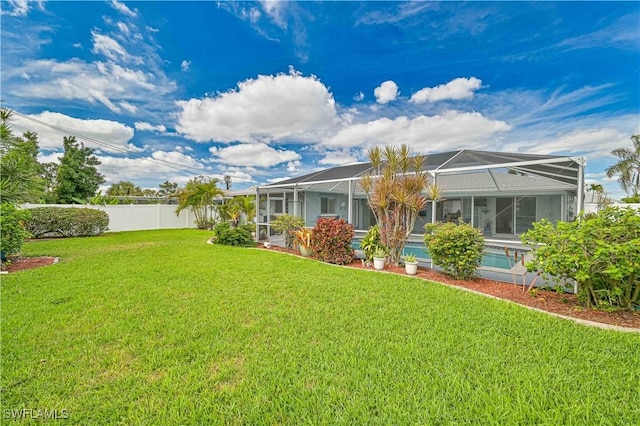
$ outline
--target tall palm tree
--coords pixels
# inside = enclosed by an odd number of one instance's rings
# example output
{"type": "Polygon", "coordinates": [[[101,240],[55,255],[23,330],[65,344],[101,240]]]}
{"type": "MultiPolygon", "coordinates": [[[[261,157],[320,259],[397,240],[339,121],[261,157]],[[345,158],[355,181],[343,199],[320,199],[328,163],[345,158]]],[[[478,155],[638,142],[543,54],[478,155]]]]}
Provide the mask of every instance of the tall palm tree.
{"type": "Polygon", "coordinates": [[[606,173],[609,178],[619,174],[618,180],[621,186],[627,193],[631,193],[633,197],[640,195],[640,135],[633,135],[631,138],[633,144],[633,148],[624,147],[613,150],[610,154],[620,159],[617,163],[606,169],[606,173]]]}

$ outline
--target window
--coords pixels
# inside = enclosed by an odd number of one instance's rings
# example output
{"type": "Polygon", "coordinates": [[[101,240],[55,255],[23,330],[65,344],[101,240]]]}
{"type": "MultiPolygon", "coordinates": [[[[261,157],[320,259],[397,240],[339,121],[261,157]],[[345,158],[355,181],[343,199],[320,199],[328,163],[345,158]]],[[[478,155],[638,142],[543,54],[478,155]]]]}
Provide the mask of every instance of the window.
{"type": "Polygon", "coordinates": [[[271,215],[278,214],[283,214],[284,212],[284,204],[283,199],[270,198],[270,213],[271,215]]]}
{"type": "Polygon", "coordinates": [[[325,214],[336,214],[336,199],[333,197],[322,197],[320,198],[321,204],[321,209],[320,213],[324,215],[325,214]]]}

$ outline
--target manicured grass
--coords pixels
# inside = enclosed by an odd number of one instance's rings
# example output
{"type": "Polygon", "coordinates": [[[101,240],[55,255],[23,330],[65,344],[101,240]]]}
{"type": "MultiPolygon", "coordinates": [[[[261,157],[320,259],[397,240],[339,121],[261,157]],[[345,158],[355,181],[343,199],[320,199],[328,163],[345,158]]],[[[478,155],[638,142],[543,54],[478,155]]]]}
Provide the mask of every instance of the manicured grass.
{"type": "Polygon", "coordinates": [[[71,424],[504,424],[640,424],[640,335],[585,327],[506,303],[420,280],[337,267],[268,251],[206,245],[209,233],[193,230],[118,233],[92,238],[28,242],[23,249],[29,255],[59,255],[60,264],[2,277],[2,420],[10,417],[5,410],[33,409],[67,410],[71,424]]]}

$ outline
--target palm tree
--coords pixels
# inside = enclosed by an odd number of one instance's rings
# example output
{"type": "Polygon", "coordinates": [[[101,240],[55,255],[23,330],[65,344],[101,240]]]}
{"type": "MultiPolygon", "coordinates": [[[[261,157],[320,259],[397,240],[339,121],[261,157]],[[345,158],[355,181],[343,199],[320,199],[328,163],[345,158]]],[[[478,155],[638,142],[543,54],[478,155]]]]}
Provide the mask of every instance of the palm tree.
{"type": "Polygon", "coordinates": [[[618,180],[621,186],[627,193],[631,193],[633,197],[640,195],[640,135],[633,135],[631,138],[633,144],[633,148],[624,147],[613,150],[610,154],[620,159],[617,163],[606,169],[606,173],[609,178],[619,174],[618,180]]]}
{"type": "Polygon", "coordinates": [[[207,229],[212,227],[213,223],[211,216],[211,212],[210,208],[213,204],[214,199],[218,196],[222,196],[224,192],[218,187],[219,179],[200,176],[189,181],[183,189],[179,192],[178,197],[179,202],[176,210],[176,214],[187,208],[191,209],[195,216],[196,225],[198,229],[207,229]]]}

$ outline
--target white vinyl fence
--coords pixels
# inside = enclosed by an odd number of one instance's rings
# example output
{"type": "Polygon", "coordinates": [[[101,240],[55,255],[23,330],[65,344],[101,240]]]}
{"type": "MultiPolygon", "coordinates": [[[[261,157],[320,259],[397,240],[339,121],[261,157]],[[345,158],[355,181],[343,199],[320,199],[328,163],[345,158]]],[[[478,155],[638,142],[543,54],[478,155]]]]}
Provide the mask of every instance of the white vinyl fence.
{"type": "Polygon", "coordinates": [[[192,212],[188,209],[184,210],[177,216],[175,212],[177,205],[172,205],[160,204],[138,205],[131,204],[127,205],[73,205],[51,204],[25,204],[23,208],[52,207],[59,207],[68,208],[72,207],[83,208],[83,207],[105,211],[109,216],[109,231],[123,231],[182,228],[195,228],[195,218],[192,212]]]}
{"type": "MultiPolygon", "coordinates": [[[[640,213],[640,203],[613,203],[609,206],[616,207],[627,208],[627,207],[635,209],[640,213]]],[[[598,211],[598,205],[595,203],[585,203],[584,212],[587,213],[597,213],[598,211]]]]}

